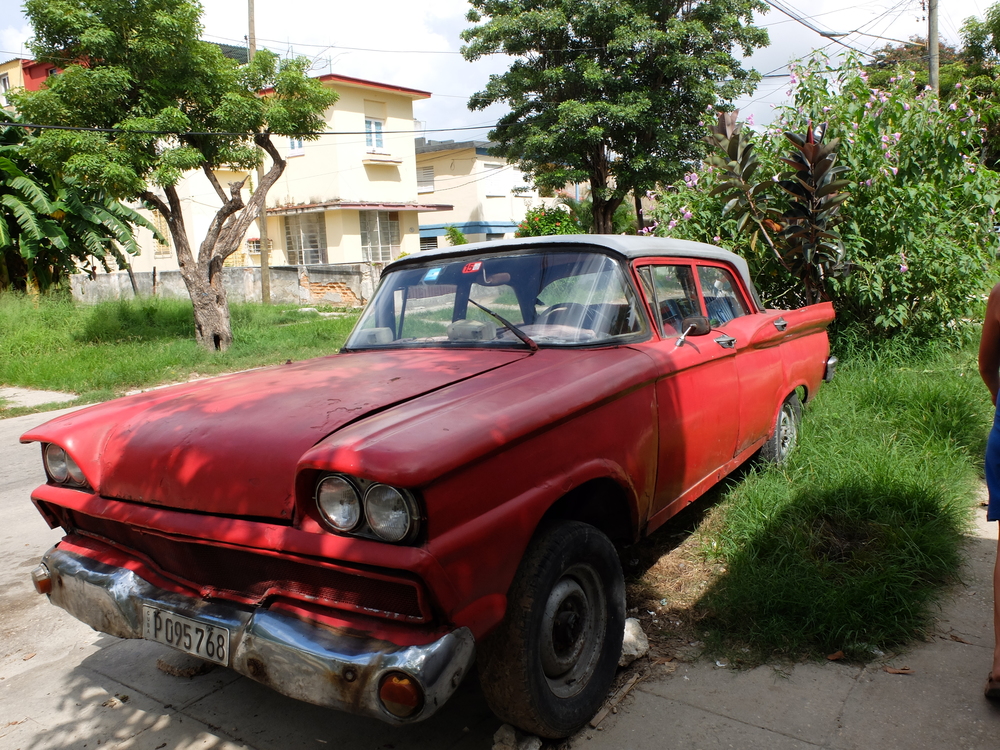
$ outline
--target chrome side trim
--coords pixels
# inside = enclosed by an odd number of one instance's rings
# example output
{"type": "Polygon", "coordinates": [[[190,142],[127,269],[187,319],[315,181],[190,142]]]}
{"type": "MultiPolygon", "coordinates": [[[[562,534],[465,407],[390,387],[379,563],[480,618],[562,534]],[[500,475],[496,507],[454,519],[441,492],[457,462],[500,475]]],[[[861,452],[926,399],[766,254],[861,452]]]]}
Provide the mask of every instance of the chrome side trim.
{"type": "Polygon", "coordinates": [[[231,647],[233,670],[286,695],[314,704],[374,717],[398,726],[429,718],[453,693],[470,668],[476,650],[470,629],[461,627],[424,646],[402,646],[276,612],[202,600],[159,589],[127,569],[111,566],[54,547],[42,558],[52,577],[51,602],[96,630],[123,638],[142,638],[142,606],[158,607],[229,629],[232,634],[231,647]],[[380,678],[388,671],[401,670],[417,680],[424,692],[423,709],[404,720],[385,711],[377,697],[380,678]]]}
{"type": "Polygon", "coordinates": [[[829,356],[826,362],[825,369],[823,378],[824,382],[831,382],[835,376],[836,366],[839,360],[834,356],[829,356]]]}

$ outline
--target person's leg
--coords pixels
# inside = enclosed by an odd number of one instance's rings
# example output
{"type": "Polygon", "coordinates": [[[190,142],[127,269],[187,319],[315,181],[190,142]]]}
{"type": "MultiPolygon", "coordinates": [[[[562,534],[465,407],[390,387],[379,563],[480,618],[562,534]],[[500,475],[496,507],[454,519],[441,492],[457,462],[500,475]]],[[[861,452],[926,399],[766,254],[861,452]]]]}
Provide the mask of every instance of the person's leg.
{"type": "Polygon", "coordinates": [[[994,617],[995,647],[993,657],[993,663],[990,680],[1000,682],[1000,539],[998,539],[997,559],[995,563],[993,587],[994,599],[994,617]]]}

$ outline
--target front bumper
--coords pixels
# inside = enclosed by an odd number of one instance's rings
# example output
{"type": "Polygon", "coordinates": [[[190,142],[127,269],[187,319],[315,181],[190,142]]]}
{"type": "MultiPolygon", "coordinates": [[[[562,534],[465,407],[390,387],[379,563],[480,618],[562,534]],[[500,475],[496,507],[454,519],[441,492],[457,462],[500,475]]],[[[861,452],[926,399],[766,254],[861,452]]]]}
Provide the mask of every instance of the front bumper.
{"type": "Polygon", "coordinates": [[[368,715],[395,725],[412,723],[428,718],[451,696],[470,667],[476,650],[471,630],[461,627],[424,646],[402,646],[276,612],[196,599],[157,588],[128,569],[107,565],[69,551],[51,548],[41,560],[51,579],[50,600],[96,630],[123,638],[143,638],[143,605],[151,606],[231,630],[231,669],[292,698],[357,714],[368,715]],[[381,679],[387,672],[403,672],[418,682],[425,696],[421,709],[411,716],[402,719],[386,710],[377,696],[381,679]]]}

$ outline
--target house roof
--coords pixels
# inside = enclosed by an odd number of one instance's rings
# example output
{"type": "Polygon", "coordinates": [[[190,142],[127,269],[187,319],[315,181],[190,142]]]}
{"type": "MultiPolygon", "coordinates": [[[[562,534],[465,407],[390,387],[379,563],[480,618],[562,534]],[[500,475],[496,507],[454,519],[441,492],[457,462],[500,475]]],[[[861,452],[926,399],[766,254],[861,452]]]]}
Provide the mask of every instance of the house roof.
{"type": "Polygon", "coordinates": [[[348,201],[335,200],[308,204],[276,207],[267,209],[267,215],[276,216],[337,210],[362,210],[431,212],[452,210],[455,206],[448,204],[426,204],[394,202],[348,201]]]}
{"type": "Polygon", "coordinates": [[[477,154],[482,155],[488,155],[488,149],[496,145],[494,142],[479,140],[462,141],[446,140],[442,141],[428,140],[421,138],[415,138],[415,151],[417,155],[428,153],[470,149],[474,149],[477,154]]]}
{"type": "Polygon", "coordinates": [[[220,48],[224,57],[231,59],[242,65],[247,64],[249,60],[249,50],[247,47],[214,42],[209,42],[220,48]]]}
{"type": "Polygon", "coordinates": [[[426,99],[431,97],[431,93],[425,91],[389,84],[382,83],[336,74],[326,74],[318,77],[318,80],[325,82],[336,83],[343,85],[377,89],[405,95],[413,99],[426,99]]]}

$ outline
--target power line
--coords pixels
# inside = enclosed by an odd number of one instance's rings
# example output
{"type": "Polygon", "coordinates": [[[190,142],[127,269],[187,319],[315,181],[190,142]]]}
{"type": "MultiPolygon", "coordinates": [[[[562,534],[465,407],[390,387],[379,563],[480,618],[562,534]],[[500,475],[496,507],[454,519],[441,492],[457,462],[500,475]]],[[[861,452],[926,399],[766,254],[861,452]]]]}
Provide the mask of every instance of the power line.
{"type": "MultiPolygon", "coordinates": [[[[258,133],[250,132],[204,131],[168,131],[91,127],[12,122],[0,122],[0,127],[18,127],[28,129],[43,129],[94,132],[138,134],[147,135],[180,136],[214,136],[237,137],[252,137],[258,133]]],[[[498,123],[471,126],[444,128],[423,128],[411,130],[397,131],[382,130],[381,134],[386,135],[414,134],[416,132],[446,132],[489,129],[503,127],[498,123]]],[[[290,137],[314,135],[369,135],[368,131],[319,131],[308,133],[291,133],[285,134],[265,133],[281,137],[290,137]]]]}

